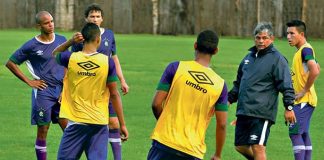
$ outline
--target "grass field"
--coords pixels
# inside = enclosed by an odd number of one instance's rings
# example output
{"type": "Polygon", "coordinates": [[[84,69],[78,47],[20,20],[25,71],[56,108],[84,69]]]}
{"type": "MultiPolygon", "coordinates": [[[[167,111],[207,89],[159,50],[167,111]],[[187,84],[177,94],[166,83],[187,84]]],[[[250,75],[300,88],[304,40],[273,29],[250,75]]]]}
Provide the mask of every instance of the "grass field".
{"type": "MultiPolygon", "coordinates": [[[[117,52],[123,69],[124,75],[130,87],[130,91],[128,95],[122,97],[124,107],[125,117],[130,135],[129,140],[123,144],[123,159],[128,160],[144,160],[150,147],[151,143],[149,137],[155,124],[155,119],[151,110],[151,101],[157,84],[164,69],[169,62],[180,60],[189,60],[193,59],[193,44],[195,40],[195,36],[176,36],[132,35],[116,35],[117,47],[117,52]]],[[[36,133],[36,127],[30,125],[30,105],[31,89],[25,84],[19,80],[4,66],[10,55],[26,41],[38,33],[36,30],[0,30],[0,87],[0,125],[0,160],[18,159],[23,160],[30,160],[35,159],[34,144],[36,133]]],[[[246,53],[248,48],[253,45],[252,39],[240,39],[220,37],[219,52],[214,58],[211,66],[218,74],[224,78],[230,89],[232,86],[232,82],[235,78],[238,65],[241,60],[246,53]]],[[[282,102],[280,101],[277,123],[271,128],[271,132],[267,148],[268,160],[289,160],[293,159],[292,149],[288,135],[287,128],[284,124],[282,102]]],[[[324,155],[323,147],[324,143],[323,137],[324,125],[323,115],[324,115],[323,101],[324,89],[323,75],[321,75],[316,82],[317,91],[319,100],[318,105],[313,115],[310,131],[313,144],[313,160],[319,160],[323,159],[324,155]]],[[[47,143],[48,159],[52,160],[56,159],[56,155],[62,132],[57,125],[52,125],[49,131],[47,143]]],[[[223,160],[239,160],[244,159],[235,151],[233,146],[234,138],[234,127],[228,124],[226,143],[223,152],[223,160]]],[[[205,159],[209,159],[215,148],[215,117],[211,123],[206,136],[206,142],[208,146],[205,159]]],[[[295,48],[290,47],[285,40],[276,40],[275,45],[287,58],[291,64],[291,61],[295,48]]],[[[311,43],[317,52],[317,60],[323,63],[324,57],[323,53],[324,49],[324,40],[310,40],[311,43]]],[[[232,105],[229,111],[228,123],[235,118],[236,105],[232,105]]],[[[72,32],[57,32],[71,38],[72,32]]],[[[20,66],[24,72],[28,74],[25,65],[20,66]]]]}

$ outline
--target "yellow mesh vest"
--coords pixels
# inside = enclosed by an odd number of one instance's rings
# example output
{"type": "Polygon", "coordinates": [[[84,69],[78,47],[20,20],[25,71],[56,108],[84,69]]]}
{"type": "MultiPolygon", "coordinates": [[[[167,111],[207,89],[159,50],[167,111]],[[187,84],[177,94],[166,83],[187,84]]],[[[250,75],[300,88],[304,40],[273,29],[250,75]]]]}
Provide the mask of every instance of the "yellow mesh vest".
{"type": "MultiPolygon", "coordinates": [[[[299,49],[295,54],[293,59],[292,66],[292,77],[293,85],[295,92],[296,93],[300,92],[304,87],[307,81],[309,73],[306,69],[305,71],[302,60],[302,53],[303,48],[307,47],[312,49],[312,47],[310,44],[306,43],[301,47],[299,49]]],[[[315,91],[314,84],[313,84],[308,92],[302,98],[297,101],[295,101],[295,104],[298,104],[304,102],[308,103],[313,106],[315,107],[317,104],[317,96],[315,91]]],[[[315,53],[313,49],[313,55],[315,59],[315,53]]]]}
{"type": "Polygon", "coordinates": [[[105,125],[108,124],[108,111],[109,91],[106,87],[109,66],[108,63],[108,57],[103,54],[95,54],[90,56],[85,54],[81,52],[76,52],[71,55],[69,62],[68,68],[64,82],[62,96],[62,100],[60,114],[60,118],[66,118],[73,121],[82,123],[97,124],[105,125]]]}
{"type": "Polygon", "coordinates": [[[214,106],[222,91],[224,84],[224,80],[220,77],[211,69],[203,66],[194,61],[181,61],[172,82],[168,95],[164,104],[163,112],[157,122],[156,127],[153,132],[151,138],[156,140],[165,145],[193,156],[203,159],[204,153],[206,152],[205,133],[211,118],[214,114],[214,106]]]}

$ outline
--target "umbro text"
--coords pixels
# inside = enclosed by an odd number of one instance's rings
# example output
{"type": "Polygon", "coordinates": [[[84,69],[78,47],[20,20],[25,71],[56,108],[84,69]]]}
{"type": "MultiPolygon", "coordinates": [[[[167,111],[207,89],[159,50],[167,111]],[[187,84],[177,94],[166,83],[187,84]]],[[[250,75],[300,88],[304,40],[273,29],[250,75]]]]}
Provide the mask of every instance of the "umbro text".
{"type": "Polygon", "coordinates": [[[87,76],[96,76],[96,73],[84,72],[82,72],[78,71],[78,75],[87,76]]]}
{"type": "Polygon", "coordinates": [[[195,88],[195,89],[200,91],[204,93],[207,93],[207,89],[206,89],[202,87],[198,85],[200,84],[196,84],[188,80],[186,80],[186,83],[187,85],[192,87],[195,88]]]}

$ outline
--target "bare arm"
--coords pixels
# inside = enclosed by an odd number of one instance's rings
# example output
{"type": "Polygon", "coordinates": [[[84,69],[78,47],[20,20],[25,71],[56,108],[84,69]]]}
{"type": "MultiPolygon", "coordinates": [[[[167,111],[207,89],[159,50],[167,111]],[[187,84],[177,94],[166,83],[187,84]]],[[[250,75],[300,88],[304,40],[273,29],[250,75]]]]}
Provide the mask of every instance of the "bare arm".
{"type": "Polygon", "coordinates": [[[165,100],[168,94],[169,93],[165,91],[158,90],[155,95],[153,99],[152,106],[153,113],[156,119],[157,119],[157,121],[160,116],[163,110],[163,103],[165,100]]]}
{"type": "Polygon", "coordinates": [[[80,32],[76,32],[78,33],[75,33],[71,39],[65,42],[56,48],[55,47],[54,51],[51,53],[55,56],[59,53],[64,51],[68,49],[69,47],[73,45],[73,43],[79,43],[83,41],[84,40],[82,34],[80,32]]]}
{"type": "Polygon", "coordinates": [[[127,130],[124,118],[122,103],[121,98],[117,89],[117,83],[115,82],[111,82],[113,83],[108,83],[107,85],[109,89],[110,95],[110,100],[114,109],[116,112],[119,122],[120,126],[120,130],[122,134],[121,138],[124,142],[125,141],[128,139],[128,130],[127,130]]]}
{"type": "Polygon", "coordinates": [[[18,64],[16,64],[10,60],[8,60],[7,64],[6,62],[6,67],[18,78],[22,81],[26,83],[28,85],[33,88],[36,88],[42,90],[46,88],[47,86],[46,82],[43,80],[31,80],[21,71],[17,65],[18,64]]]}
{"type": "Polygon", "coordinates": [[[117,55],[113,55],[115,56],[112,56],[112,58],[115,64],[116,70],[117,75],[119,80],[120,80],[121,85],[121,89],[123,93],[123,95],[126,95],[129,91],[129,86],[127,84],[122,72],[122,69],[117,55]]]}
{"type": "Polygon", "coordinates": [[[221,155],[223,147],[225,142],[226,132],[227,114],[227,112],[221,111],[215,111],[216,121],[216,150],[211,160],[219,160],[221,159],[221,155]]]}
{"type": "Polygon", "coordinates": [[[310,88],[314,83],[316,79],[320,73],[319,64],[317,64],[315,60],[308,60],[307,62],[307,66],[309,70],[309,75],[303,90],[301,92],[297,93],[296,92],[296,97],[294,98],[298,99],[302,98],[305,94],[305,93],[309,91],[310,88]]]}

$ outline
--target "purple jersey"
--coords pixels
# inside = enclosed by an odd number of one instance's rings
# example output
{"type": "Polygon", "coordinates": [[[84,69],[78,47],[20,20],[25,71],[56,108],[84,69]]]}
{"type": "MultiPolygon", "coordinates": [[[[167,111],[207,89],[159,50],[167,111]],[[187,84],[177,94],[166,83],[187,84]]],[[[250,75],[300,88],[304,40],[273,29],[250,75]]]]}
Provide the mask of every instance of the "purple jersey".
{"type": "Polygon", "coordinates": [[[316,59],[314,57],[313,50],[314,49],[310,48],[305,47],[304,49],[303,47],[302,54],[302,58],[303,62],[307,62],[309,60],[316,59]]]}
{"type": "MultiPolygon", "coordinates": [[[[173,78],[177,71],[179,65],[179,61],[171,63],[170,63],[165,70],[160,80],[159,85],[157,89],[158,90],[162,90],[167,91],[170,89],[173,79],[173,78]]],[[[226,105],[227,106],[228,97],[227,86],[225,82],[224,85],[224,86],[220,96],[215,105],[216,108],[218,105],[222,106],[226,105]]]]}
{"type": "MultiPolygon", "coordinates": [[[[110,57],[116,54],[116,47],[114,35],[113,31],[109,30],[110,29],[105,29],[103,33],[101,33],[101,43],[98,49],[97,48],[97,52],[102,53],[110,57]]],[[[78,43],[80,44],[74,44],[72,47],[72,52],[74,52],[81,51],[83,47],[83,43],[78,43]]]]}
{"type": "Polygon", "coordinates": [[[53,86],[62,85],[62,81],[64,76],[64,68],[56,63],[55,59],[52,55],[52,51],[58,46],[66,41],[66,38],[60,35],[55,34],[53,41],[49,42],[42,42],[35,37],[27,42],[13,54],[10,58],[10,60],[19,65],[26,62],[28,68],[34,79],[40,79],[45,81],[49,86],[53,86]]]}

